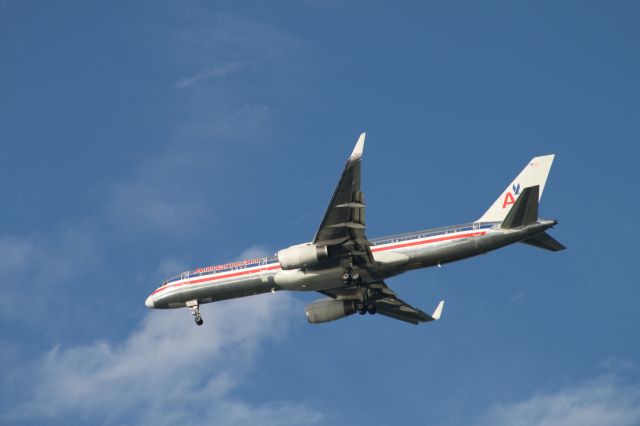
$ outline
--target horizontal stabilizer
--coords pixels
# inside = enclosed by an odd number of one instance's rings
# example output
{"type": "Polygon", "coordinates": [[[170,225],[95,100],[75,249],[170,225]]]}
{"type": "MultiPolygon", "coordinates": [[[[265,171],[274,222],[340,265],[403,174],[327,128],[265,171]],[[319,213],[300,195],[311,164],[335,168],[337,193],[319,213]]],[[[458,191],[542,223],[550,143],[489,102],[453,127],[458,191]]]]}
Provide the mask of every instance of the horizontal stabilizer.
{"type": "Polygon", "coordinates": [[[539,186],[528,187],[524,189],[507,215],[502,224],[502,228],[508,229],[515,228],[535,223],[538,218],[539,186]]]}
{"type": "Polygon", "coordinates": [[[520,241],[525,244],[544,249],[551,251],[560,251],[566,249],[566,247],[555,239],[545,232],[542,232],[530,238],[520,241]]]}

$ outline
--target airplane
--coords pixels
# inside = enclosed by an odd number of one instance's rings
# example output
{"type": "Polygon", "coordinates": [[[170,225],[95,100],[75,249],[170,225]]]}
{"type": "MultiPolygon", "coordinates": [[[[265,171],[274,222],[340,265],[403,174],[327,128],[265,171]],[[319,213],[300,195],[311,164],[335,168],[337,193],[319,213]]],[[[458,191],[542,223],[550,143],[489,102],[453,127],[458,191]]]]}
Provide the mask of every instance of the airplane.
{"type": "Polygon", "coordinates": [[[534,157],[479,219],[469,223],[371,239],[365,236],[365,201],[361,186],[361,166],[365,137],[363,132],[348,159],[320,225],[312,241],[282,249],[273,256],[247,259],[189,270],[168,279],[145,300],[146,307],[153,309],[167,309],[188,307],[197,325],[203,325],[200,305],[223,300],[283,290],[292,291],[316,291],[327,297],[306,305],[305,312],[308,322],[313,324],[329,322],[355,314],[377,314],[414,324],[439,320],[445,301],[440,301],[431,315],[400,299],[385,283],[386,279],[414,269],[437,266],[489,252],[514,243],[522,243],[551,251],[565,250],[564,246],[545,232],[558,221],[538,218],[539,203],[555,154],[534,157]]]}

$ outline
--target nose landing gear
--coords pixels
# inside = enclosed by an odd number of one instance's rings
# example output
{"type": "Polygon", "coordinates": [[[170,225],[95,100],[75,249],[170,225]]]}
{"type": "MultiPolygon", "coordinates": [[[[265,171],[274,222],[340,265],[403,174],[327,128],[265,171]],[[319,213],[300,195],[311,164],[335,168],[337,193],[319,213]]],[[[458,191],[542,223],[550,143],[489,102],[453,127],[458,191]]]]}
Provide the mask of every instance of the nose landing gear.
{"type": "Polygon", "coordinates": [[[199,307],[198,300],[192,300],[186,302],[186,306],[191,310],[191,314],[194,316],[194,320],[196,324],[196,325],[200,326],[203,324],[203,320],[199,310],[199,307]]]}

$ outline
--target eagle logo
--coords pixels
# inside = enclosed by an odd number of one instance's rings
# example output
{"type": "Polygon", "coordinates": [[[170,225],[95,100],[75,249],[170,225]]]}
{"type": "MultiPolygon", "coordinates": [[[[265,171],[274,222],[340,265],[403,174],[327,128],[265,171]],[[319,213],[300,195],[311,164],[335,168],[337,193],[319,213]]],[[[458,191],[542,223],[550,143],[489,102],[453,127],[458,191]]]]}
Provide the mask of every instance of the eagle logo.
{"type": "Polygon", "coordinates": [[[519,195],[520,191],[520,187],[521,188],[519,183],[515,184],[513,184],[512,187],[514,195],[519,195]]]}

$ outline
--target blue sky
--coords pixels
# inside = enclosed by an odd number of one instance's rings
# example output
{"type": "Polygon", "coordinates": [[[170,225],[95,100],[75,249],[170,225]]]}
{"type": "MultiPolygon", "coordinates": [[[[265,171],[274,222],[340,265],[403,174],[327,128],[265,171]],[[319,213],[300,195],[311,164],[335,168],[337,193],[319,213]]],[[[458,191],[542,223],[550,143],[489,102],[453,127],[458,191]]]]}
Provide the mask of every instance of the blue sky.
{"type": "Polygon", "coordinates": [[[4,202],[0,214],[0,309],[0,424],[174,424],[187,421],[218,425],[287,424],[600,425],[640,425],[640,327],[637,317],[640,283],[636,274],[639,200],[636,195],[640,108],[640,8],[636,2],[315,2],[36,2],[0,1],[0,189],[4,202]],[[368,132],[363,168],[369,237],[470,221],[480,215],[533,155],[557,153],[541,205],[541,215],[560,220],[552,234],[570,249],[556,254],[520,245],[438,269],[416,271],[388,281],[403,298],[428,311],[441,299],[448,301],[441,322],[415,327],[383,317],[353,317],[320,326],[307,325],[302,308],[318,295],[279,293],[204,306],[205,327],[196,328],[188,311],[147,311],[143,299],[165,278],[185,269],[265,254],[312,238],[344,163],[361,131],[368,132]]]}

